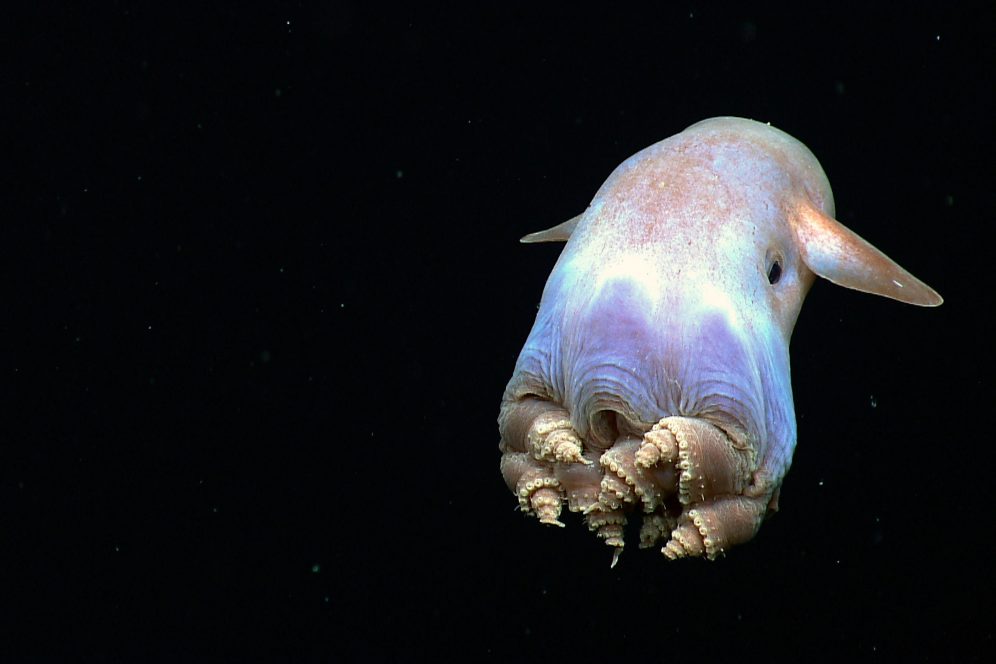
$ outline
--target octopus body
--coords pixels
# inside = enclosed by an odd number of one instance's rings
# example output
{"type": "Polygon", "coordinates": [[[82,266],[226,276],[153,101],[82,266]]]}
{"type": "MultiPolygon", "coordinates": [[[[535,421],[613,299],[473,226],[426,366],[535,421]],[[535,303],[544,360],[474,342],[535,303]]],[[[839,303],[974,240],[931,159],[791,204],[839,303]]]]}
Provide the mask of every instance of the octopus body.
{"type": "Polygon", "coordinates": [[[789,340],[804,298],[817,275],[843,286],[923,306],[940,305],[940,296],[835,219],[832,192],[820,164],[803,144],[769,125],[737,118],[713,118],[632,155],[611,174],[584,213],[559,226],[524,237],[523,242],[567,241],[547,282],[538,313],[502,399],[499,420],[502,475],[524,511],[544,524],[562,526],[563,507],[582,515],[588,527],[614,551],[613,565],[624,547],[624,527],[633,514],[641,514],[640,547],[659,545],[668,559],[698,556],[711,559],[754,536],[766,515],[777,508],[779,490],[792,459],[797,437],[789,369],[789,340]]]}

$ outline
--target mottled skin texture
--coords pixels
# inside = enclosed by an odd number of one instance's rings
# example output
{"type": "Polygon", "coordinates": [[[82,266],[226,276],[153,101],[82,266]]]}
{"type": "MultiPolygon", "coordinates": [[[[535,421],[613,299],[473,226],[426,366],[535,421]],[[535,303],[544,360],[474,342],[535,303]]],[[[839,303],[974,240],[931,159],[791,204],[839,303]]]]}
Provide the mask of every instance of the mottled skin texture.
{"type": "Polygon", "coordinates": [[[834,219],[832,192],[820,165],[804,145],[771,126],[738,118],[713,118],[637,153],[614,171],[583,214],[560,226],[525,237],[525,241],[568,241],[547,282],[538,314],[503,397],[499,419],[502,475],[523,510],[547,524],[561,526],[562,503],[583,515],[589,527],[614,549],[613,565],[624,545],[624,526],[630,513],[642,512],[641,547],[662,543],[666,557],[704,556],[710,559],[755,535],[765,515],[773,510],[797,440],[789,370],[789,340],[804,298],[816,275],[853,288],[924,306],[941,304],[937,294],[834,219]]]}

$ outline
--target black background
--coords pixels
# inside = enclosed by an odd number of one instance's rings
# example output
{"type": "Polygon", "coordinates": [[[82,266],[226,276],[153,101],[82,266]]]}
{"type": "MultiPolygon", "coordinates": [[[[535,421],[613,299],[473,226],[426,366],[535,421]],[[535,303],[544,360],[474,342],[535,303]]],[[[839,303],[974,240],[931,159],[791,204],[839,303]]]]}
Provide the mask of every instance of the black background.
{"type": "Polygon", "coordinates": [[[985,661],[993,649],[992,309],[991,270],[994,15],[992,3],[876,3],[724,8],[694,1],[612,10],[606,7],[396,8],[358,3],[174,4],[35,3],[31,12],[8,14],[3,69],[5,187],[5,428],[0,455],[0,655],[178,661],[200,658],[307,659],[674,661],[760,660],[985,661]],[[614,570],[607,550],[574,518],[564,530],[545,529],[519,513],[498,472],[497,408],[559,246],[519,246],[517,238],[580,213],[612,168],[635,151],[716,114],[769,120],[810,146],[834,185],[839,218],[946,296],[944,306],[930,311],[817,283],[795,330],[793,368],[800,441],[777,516],[722,561],[668,563],[658,552],[629,549],[614,570]]]}

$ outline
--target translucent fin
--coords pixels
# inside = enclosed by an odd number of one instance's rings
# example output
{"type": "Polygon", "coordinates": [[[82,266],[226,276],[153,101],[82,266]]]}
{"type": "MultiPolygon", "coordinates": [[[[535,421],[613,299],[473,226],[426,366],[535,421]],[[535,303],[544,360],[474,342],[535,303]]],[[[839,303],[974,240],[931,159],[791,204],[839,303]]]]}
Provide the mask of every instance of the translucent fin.
{"type": "Polygon", "coordinates": [[[551,228],[528,234],[519,240],[523,243],[556,242],[566,242],[583,216],[582,214],[551,228]]]}
{"type": "Polygon", "coordinates": [[[872,245],[852,231],[807,203],[801,206],[791,220],[803,261],[815,274],[841,286],[893,299],[918,306],[938,306],[944,301],[938,293],[904,269],[872,245]]]}

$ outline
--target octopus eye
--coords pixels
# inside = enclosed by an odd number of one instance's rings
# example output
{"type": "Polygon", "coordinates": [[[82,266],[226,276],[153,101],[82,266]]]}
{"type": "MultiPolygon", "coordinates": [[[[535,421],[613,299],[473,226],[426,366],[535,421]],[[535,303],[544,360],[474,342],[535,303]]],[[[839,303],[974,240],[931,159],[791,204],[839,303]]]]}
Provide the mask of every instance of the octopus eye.
{"type": "Polygon", "coordinates": [[[769,268],[768,273],[768,278],[769,284],[775,285],[779,281],[781,274],[781,266],[778,261],[774,261],[769,268]]]}
{"type": "Polygon", "coordinates": [[[782,273],[782,260],[780,255],[769,253],[769,257],[767,261],[767,277],[769,284],[774,285],[780,280],[782,273]]]}

